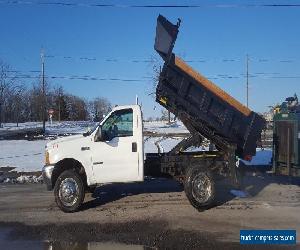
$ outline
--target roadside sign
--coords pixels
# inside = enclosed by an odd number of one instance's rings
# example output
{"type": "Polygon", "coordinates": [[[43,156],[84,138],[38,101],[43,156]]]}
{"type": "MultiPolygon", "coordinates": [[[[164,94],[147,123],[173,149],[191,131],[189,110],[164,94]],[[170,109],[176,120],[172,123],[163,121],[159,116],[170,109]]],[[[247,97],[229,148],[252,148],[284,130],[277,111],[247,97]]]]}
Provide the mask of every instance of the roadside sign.
{"type": "Polygon", "coordinates": [[[49,109],[48,112],[49,115],[53,115],[54,114],[54,110],[53,109],[49,109]]]}

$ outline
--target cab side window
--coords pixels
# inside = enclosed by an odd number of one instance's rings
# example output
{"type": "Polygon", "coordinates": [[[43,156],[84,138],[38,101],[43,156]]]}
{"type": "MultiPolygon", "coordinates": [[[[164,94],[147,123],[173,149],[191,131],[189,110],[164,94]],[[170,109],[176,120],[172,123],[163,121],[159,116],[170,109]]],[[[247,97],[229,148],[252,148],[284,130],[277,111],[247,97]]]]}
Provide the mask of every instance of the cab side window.
{"type": "Polygon", "coordinates": [[[133,136],[133,110],[131,109],[124,109],[126,110],[122,110],[116,111],[110,115],[110,117],[106,120],[102,126],[102,135],[105,140],[109,141],[116,137],[120,137],[133,136]]]}

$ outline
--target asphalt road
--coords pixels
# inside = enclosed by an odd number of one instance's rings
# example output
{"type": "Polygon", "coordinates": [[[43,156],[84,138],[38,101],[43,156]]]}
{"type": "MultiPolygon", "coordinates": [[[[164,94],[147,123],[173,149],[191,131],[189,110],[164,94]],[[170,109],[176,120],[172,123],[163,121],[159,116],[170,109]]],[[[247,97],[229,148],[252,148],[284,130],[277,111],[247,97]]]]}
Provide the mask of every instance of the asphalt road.
{"type": "MultiPolygon", "coordinates": [[[[178,249],[265,249],[263,248],[274,249],[275,245],[267,247],[257,246],[240,246],[239,241],[239,235],[240,229],[296,229],[298,233],[297,239],[299,243],[300,221],[300,189],[299,182],[285,178],[261,177],[244,177],[243,187],[251,194],[249,198],[237,198],[229,193],[229,187],[222,185],[218,187],[219,193],[217,206],[206,211],[199,212],[190,205],[181,187],[175,181],[162,179],[149,179],[143,183],[106,185],[97,189],[93,195],[87,194],[84,206],[81,211],[71,214],[62,213],[56,206],[52,192],[47,192],[42,184],[0,184],[0,243],[7,249],[26,249],[57,249],[118,249],[122,248],[127,249],[128,245],[117,245],[121,244],[129,244],[130,248],[143,249],[161,248],[178,249]],[[112,241],[115,245],[105,245],[112,241]]],[[[290,247],[292,249],[300,249],[299,245],[290,247]]]]}

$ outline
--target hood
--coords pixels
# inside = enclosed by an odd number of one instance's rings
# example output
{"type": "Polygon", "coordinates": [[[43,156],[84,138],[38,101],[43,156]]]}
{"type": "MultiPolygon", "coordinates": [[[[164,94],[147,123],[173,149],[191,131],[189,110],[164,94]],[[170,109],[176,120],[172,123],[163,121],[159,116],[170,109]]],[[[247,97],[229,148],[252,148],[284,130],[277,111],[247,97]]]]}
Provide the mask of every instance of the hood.
{"type": "Polygon", "coordinates": [[[59,138],[52,141],[48,142],[46,146],[47,148],[51,148],[53,145],[73,141],[85,138],[82,134],[78,134],[80,135],[75,135],[59,138]]]}

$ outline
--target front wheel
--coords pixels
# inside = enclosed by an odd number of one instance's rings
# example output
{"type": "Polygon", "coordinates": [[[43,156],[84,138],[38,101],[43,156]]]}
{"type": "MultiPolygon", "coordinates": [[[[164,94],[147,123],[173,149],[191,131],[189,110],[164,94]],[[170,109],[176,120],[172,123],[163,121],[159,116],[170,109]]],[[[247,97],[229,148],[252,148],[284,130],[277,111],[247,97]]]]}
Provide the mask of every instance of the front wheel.
{"type": "Polygon", "coordinates": [[[67,170],[63,172],[62,172],[60,176],[58,178],[55,185],[54,190],[55,200],[58,206],[62,211],[67,212],[74,212],[78,210],[82,204],[85,196],[85,189],[84,184],[79,174],[76,172],[72,170],[67,170]]]}
{"type": "Polygon", "coordinates": [[[185,192],[187,197],[192,205],[200,211],[202,211],[209,208],[213,205],[215,197],[215,183],[211,171],[206,169],[202,169],[197,166],[188,169],[186,175],[184,185],[185,192]]]}

